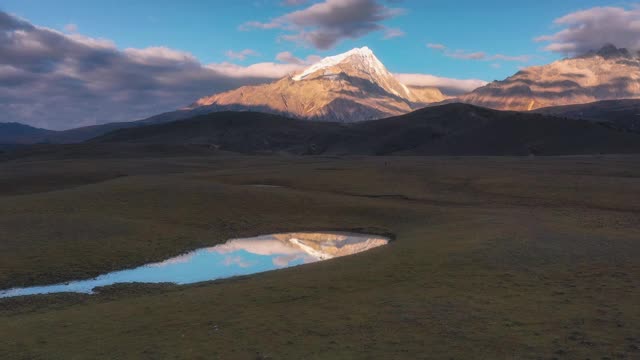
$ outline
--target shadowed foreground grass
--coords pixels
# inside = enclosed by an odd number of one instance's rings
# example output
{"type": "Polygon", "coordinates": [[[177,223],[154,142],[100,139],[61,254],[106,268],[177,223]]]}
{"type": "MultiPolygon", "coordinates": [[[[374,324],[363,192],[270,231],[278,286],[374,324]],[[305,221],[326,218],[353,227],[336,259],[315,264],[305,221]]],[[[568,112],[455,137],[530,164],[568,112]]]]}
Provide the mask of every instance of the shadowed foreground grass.
{"type": "Polygon", "coordinates": [[[640,356],[640,157],[494,158],[310,158],[213,157],[36,161],[16,160],[0,164],[0,284],[0,288],[40,284],[83,278],[163,259],[234,237],[300,230],[355,230],[394,234],[397,241],[388,246],[355,256],[252,276],[185,286],[115,286],[95,295],[53,295],[0,300],[0,359],[134,358],[245,359],[351,359],[355,358],[424,359],[632,359],[640,356]],[[282,187],[255,187],[251,184],[268,184],[282,187]]]}

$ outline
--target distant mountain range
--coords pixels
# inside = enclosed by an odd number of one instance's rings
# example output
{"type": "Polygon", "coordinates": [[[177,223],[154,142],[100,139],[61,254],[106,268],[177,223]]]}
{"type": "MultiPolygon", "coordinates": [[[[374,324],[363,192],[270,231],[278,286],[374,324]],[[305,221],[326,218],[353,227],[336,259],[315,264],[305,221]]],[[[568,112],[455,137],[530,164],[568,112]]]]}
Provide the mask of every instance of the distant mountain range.
{"type": "Polygon", "coordinates": [[[19,123],[11,122],[13,123],[0,123],[0,144],[28,144],[40,142],[43,139],[55,133],[55,131],[37,128],[19,123]]]}
{"type": "Polygon", "coordinates": [[[79,143],[115,130],[152,124],[168,122],[184,119],[197,115],[197,112],[192,112],[179,110],[179,111],[161,114],[147,119],[129,122],[120,122],[76,128],[62,131],[56,131],[43,129],[17,123],[0,123],[0,144],[56,144],[79,143]]]}
{"type": "Polygon", "coordinates": [[[625,49],[619,49],[612,45],[607,45],[601,49],[578,57],[565,59],[546,65],[527,68],[502,81],[496,81],[451,101],[467,103],[500,110],[528,111],[545,107],[590,103],[603,100],[628,99],[640,99],[640,58],[625,49]]]}
{"type": "Polygon", "coordinates": [[[627,99],[623,100],[613,100],[601,101],[592,103],[543,108],[534,111],[538,113],[546,114],[576,119],[580,119],[608,123],[620,128],[636,132],[640,132],[640,100],[634,100],[627,99]]]}
{"type": "Polygon", "coordinates": [[[92,144],[163,144],[167,145],[198,144],[217,150],[249,154],[262,153],[287,153],[301,155],[320,154],[345,155],[561,155],[640,152],[640,134],[616,129],[600,123],[562,118],[541,114],[497,111],[465,104],[450,104],[426,108],[404,115],[380,120],[346,124],[331,122],[305,122],[272,114],[245,112],[223,112],[204,115],[181,121],[119,130],[92,140],[92,144]]]}
{"type": "Polygon", "coordinates": [[[443,101],[447,98],[437,88],[427,87],[409,87],[399,82],[377,58],[369,48],[364,47],[324,59],[300,73],[291,75],[273,83],[263,85],[242,87],[235,90],[203,98],[183,109],[154,116],[145,120],[97,125],[62,131],[50,131],[32,128],[30,132],[25,129],[21,137],[0,136],[0,143],[71,143],[84,141],[117,129],[169,122],[218,111],[256,111],[276,114],[303,119],[321,121],[352,122],[383,118],[407,113],[431,103],[443,101]]]}
{"type": "MultiPolygon", "coordinates": [[[[527,68],[503,81],[497,81],[455,99],[447,99],[437,88],[405,86],[393,76],[368,48],[361,48],[324,59],[303,71],[269,84],[243,87],[235,90],[202,98],[186,108],[154,116],[144,120],[85,127],[63,131],[52,131],[15,123],[0,123],[0,144],[4,149],[13,144],[55,143],[77,143],[107,134],[113,131],[168,123],[216,112],[241,111],[259,112],[306,120],[295,126],[314,129],[317,122],[351,123],[397,116],[387,121],[399,121],[398,117],[425,106],[459,102],[503,110],[532,111],[564,118],[580,119],[606,123],[613,129],[640,132],[640,58],[626,50],[607,45],[601,49],[575,58],[561,60],[548,65],[527,68]]],[[[474,121],[472,117],[468,125],[475,130],[474,121]]],[[[512,115],[513,120],[522,116],[512,115]]]]}

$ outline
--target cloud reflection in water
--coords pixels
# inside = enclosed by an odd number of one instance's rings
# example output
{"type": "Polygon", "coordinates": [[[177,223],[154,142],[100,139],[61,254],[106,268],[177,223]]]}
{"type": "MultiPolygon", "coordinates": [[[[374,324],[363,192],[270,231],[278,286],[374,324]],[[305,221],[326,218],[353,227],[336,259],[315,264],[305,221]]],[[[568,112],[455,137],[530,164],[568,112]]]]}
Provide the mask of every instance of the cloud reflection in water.
{"type": "Polygon", "coordinates": [[[232,239],[223,244],[198,250],[157,263],[150,264],[132,269],[109,273],[92,279],[53,285],[11,289],[0,291],[0,298],[28,295],[65,292],[93,293],[94,288],[121,283],[166,283],[187,284],[235,276],[247,275],[281,268],[305,264],[329,258],[353,254],[386,244],[388,239],[377,236],[335,233],[293,233],[289,234],[278,234],[240,239],[232,239]]]}

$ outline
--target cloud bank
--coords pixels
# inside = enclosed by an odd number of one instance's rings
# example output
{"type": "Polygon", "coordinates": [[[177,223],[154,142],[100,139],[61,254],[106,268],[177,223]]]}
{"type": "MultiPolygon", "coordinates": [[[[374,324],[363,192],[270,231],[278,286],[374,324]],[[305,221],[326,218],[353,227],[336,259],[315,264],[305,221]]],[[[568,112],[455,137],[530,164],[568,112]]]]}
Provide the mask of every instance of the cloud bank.
{"type": "Polygon", "coordinates": [[[574,12],[557,19],[553,22],[562,29],[554,34],[542,36],[534,39],[538,42],[549,42],[545,49],[549,51],[571,55],[578,55],[586,53],[591,50],[597,50],[609,43],[636,51],[640,50],[640,8],[627,9],[620,7],[595,7],[590,9],[574,12]]]}
{"type": "Polygon", "coordinates": [[[447,95],[458,95],[469,92],[487,84],[487,82],[483,80],[473,79],[456,79],[424,74],[406,74],[401,73],[397,74],[394,74],[397,79],[406,85],[413,86],[422,86],[437,87],[444,93],[447,95]]]}
{"type": "MultiPolygon", "coordinates": [[[[280,39],[303,44],[323,50],[331,49],[338,43],[345,39],[356,39],[375,31],[383,30],[387,39],[404,35],[400,29],[390,29],[384,26],[382,22],[404,13],[402,9],[388,7],[375,0],[326,0],[301,10],[291,12],[267,22],[254,21],[243,24],[240,29],[248,30],[254,28],[266,30],[275,29],[285,30],[287,34],[281,36],[280,39]]],[[[293,1],[289,3],[301,3],[298,1],[293,1]]]]}
{"type": "MultiPolygon", "coordinates": [[[[0,122],[20,122],[51,129],[62,129],[118,121],[131,121],[185,106],[200,97],[250,84],[264,83],[284,76],[300,69],[301,65],[270,62],[260,63],[245,67],[229,63],[215,64],[201,64],[192,54],[164,47],[118,49],[114,43],[108,40],[91,38],[76,33],[66,34],[52,29],[35,26],[27,21],[0,11],[0,105],[0,122]]],[[[245,51],[244,56],[252,55],[245,51]]]]}

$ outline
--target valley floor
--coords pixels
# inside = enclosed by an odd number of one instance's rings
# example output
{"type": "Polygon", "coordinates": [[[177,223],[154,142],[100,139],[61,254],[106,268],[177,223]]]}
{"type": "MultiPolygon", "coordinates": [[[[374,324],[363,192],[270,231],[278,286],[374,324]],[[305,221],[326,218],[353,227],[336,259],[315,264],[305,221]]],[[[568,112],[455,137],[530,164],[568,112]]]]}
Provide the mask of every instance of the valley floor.
{"type": "Polygon", "coordinates": [[[54,295],[0,300],[0,358],[5,359],[459,359],[635,359],[640,355],[640,156],[520,158],[454,157],[251,157],[215,156],[69,159],[18,159],[0,162],[0,289],[79,279],[160,260],[231,238],[281,232],[319,230],[351,230],[395,235],[393,244],[350,257],[257,275],[185,286],[115,286],[95,295],[54,295]]]}

